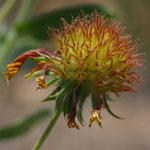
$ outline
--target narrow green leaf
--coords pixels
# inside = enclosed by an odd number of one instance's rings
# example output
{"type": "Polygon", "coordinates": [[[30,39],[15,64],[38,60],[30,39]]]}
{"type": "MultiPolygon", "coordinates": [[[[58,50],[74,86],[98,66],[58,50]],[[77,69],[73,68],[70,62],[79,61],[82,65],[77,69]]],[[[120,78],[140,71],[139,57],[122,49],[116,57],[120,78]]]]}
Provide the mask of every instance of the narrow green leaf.
{"type": "MultiPolygon", "coordinates": [[[[70,116],[71,115],[72,107],[73,94],[75,86],[76,86],[76,83],[73,83],[70,87],[66,92],[66,95],[64,101],[64,111],[63,109],[64,117],[67,116],[65,115],[70,116]]],[[[76,90],[76,95],[78,95],[77,91],[76,90]]]]}
{"type": "Polygon", "coordinates": [[[60,78],[61,77],[57,76],[51,79],[47,82],[46,83],[47,86],[50,86],[51,85],[60,79],[60,78]]]}
{"type": "Polygon", "coordinates": [[[45,75],[48,75],[46,76],[50,75],[54,75],[56,74],[50,71],[46,70],[45,73],[45,75]]]}
{"type": "Polygon", "coordinates": [[[49,27],[60,28],[60,25],[62,25],[61,18],[63,18],[69,23],[71,23],[72,19],[72,15],[74,18],[77,17],[79,15],[81,15],[81,10],[84,11],[85,14],[90,14],[96,10],[100,13],[105,14],[107,18],[111,18],[114,17],[114,13],[111,9],[106,7],[102,5],[96,4],[83,4],[85,5],[80,5],[68,7],[61,8],[56,10],[42,15],[34,18],[32,18],[25,23],[27,24],[25,24],[19,28],[18,27],[19,32],[17,33],[23,34],[27,34],[37,39],[43,40],[42,39],[46,40],[50,40],[49,39],[46,34],[47,28],[49,27]]]}
{"type": "Polygon", "coordinates": [[[107,100],[112,102],[116,102],[116,100],[110,97],[107,97],[107,100]]]}
{"type": "Polygon", "coordinates": [[[28,132],[29,132],[30,128],[31,129],[37,124],[48,117],[49,117],[49,116],[51,113],[49,109],[43,109],[45,110],[41,110],[27,117],[20,121],[18,121],[8,126],[2,127],[0,129],[0,140],[8,138],[14,138],[24,134],[28,132]]]}
{"type": "Polygon", "coordinates": [[[42,74],[42,70],[39,70],[35,72],[28,78],[30,78],[41,75],[42,74]]]}
{"type": "Polygon", "coordinates": [[[59,111],[59,110],[61,107],[64,101],[65,93],[59,93],[61,94],[57,96],[56,99],[55,112],[59,111]]]}
{"type": "Polygon", "coordinates": [[[91,102],[92,104],[92,108],[95,109],[97,104],[99,101],[99,100],[96,96],[92,94],[91,96],[92,96],[91,102]]]}
{"type": "Polygon", "coordinates": [[[65,88],[66,87],[62,88],[59,92],[49,96],[51,98],[56,98],[60,95],[65,92],[65,88]]]}
{"type": "Polygon", "coordinates": [[[56,103],[55,110],[58,110],[59,109],[61,105],[64,101],[65,96],[69,93],[67,92],[70,91],[70,88],[71,90],[75,83],[75,82],[70,81],[72,82],[66,82],[63,89],[60,91],[56,98],[56,103]]]}
{"type": "Polygon", "coordinates": [[[81,124],[82,126],[83,124],[83,118],[82,114],[83,104],[84,104],[86,99],[89,94],[89,90],[86,86],[82,86],[81,89],[80,93],[81,91],[77,105],[77,115],[78,119],[81,124]]]}
{"type": "MultiPolygon", "coordinates": [[[[43,70],[39,70],[35,72],[29,77],[30,78],[42,75],[43,70]]],[[[45,75],[56,75],[54,73],[47,70],[45,71],[45,75]]],[[[48,87],[49,85],[50,84],[51,84],[50,80],[51,81],[50,79],[46,84],[47,84],[48,87]]],[[[53,77],[53,79],[54,79],[54,78],[53,77]]],[[[55,78],[55,80],[56,80],[56,79],[55,78]]]]}
{"type": "Polygon", "coordinates": [[[71,115],[72,106],[72,102],[73,98],[72,100],[73,94],[73,89],[71,89],[72,91],[71,92],[66,94],[66,96],[64,100],[64,110],[63,108],[64,117],[66,117],[66,115],[69,116],[71,115]]]}
{"type": "Polygon", "coordinates": [[[39,61],[47,61],[46,58],[41,56],[42,57],[38,57],[32,58],[33,60],[41,62],[39,61]]]}
{"type": "Polygon", "coordinates": [[[63,88],[64,84],[64,81],[60,81],[57,86],[57,87],[48,97],[43,100],[43,102],[48,101],[56,100],[56,97],[53,97],[51,96],[57,93],[61,91],[60,90],[63,88]]]}
{"type": "MultiPolygon", "coordinates": [[[[39,59],[41,56],[42,59],[45,58],[47,62],[47,60],[46,58],[50,59],[50,57],[49,56],[38,51],[36,53],[40,55],[39,59]]],[[[40,59],[40,61],[41,61],[41,60],[40,59]]]]}
{"type": "Polygon", "coordinates": [[[123,118],[122,118],[114,114],[110,109],[107,102],[107,98],[105,97],[103,97],[103,101],[106,108],[109,113],[113,116],[118,119],[125,119],[123,118]]]}

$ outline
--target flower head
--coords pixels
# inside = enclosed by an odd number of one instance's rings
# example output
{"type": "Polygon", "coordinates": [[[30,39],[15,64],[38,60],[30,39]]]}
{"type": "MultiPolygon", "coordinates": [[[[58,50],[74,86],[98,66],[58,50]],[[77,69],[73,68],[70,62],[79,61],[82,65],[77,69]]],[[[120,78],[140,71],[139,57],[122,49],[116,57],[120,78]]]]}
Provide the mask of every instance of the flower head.
{"type": "Polygon", "coordinates": [[[26,58],[34,59],[38,64],[26,77],[30,77],[37,76],[37,81],[39,84],[40,88],[46,88],[57,80],[58,82],[56,90],[47,97],[46,101],[53,99],[56,99],[56,111],[62,104],[64,114],[68,119],[68,127],[71,127],[79,129],[79,127],[75,121],[75,117],[77,116],[80,123],[83,124],[82,109],[84,103],[88,95],[91,93],[93,109],[89,127],[96,120],[100,125],[102,120],[100,114],[102,106],[104,105],[108,111],[114,116],[120,118],[112,113],[107,102],[111,100],[108,93],[115,93],[118,97],[120,92],[129,91],[135,91],[135,86],[141,79],[137,72],[132,70],[136,66],[142,66],[142,60],[140,55],[137,51],[138,45],[136,41],[132,41],[130,35],[123,34],[124,28],[121,27],[121,23],[117,23],[113,21],[108,21],[106,18],[95,11],[94,13],[89,16],[80,16],[75,19],[73,19],[70,25],[62,18],[63,26],[60,30],[50,29],[48,34],[55,44],[58,50],[53,53],[44,49],[39,49],[26,52],[20,56],[11,64],[7,65],[8,72],[4,74],[9,81],[12,76],[17,73],[26,58]],[[45,75],[53,75],[57,75],[45,84],[45,75]]]}

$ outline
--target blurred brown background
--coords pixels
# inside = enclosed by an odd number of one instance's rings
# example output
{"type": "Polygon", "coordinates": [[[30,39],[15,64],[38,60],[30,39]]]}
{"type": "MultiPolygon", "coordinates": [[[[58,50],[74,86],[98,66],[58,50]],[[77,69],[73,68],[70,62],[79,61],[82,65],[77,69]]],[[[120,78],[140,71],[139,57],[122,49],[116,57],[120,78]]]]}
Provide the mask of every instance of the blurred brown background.
{"type": "MultiPolygon", "coordinates": [[[[133,38],[140,38],[140,41],[145,44],[139,48],[140,51],[146,53],[145,58],[145,69],[141,70],[145,82],[138,86],[138,93],[127,93],[121,94],[117,104],[112,104],[111,108],[114,112],[122,117],[127,118],[124,120],[118,120],[109,115],[104,109],[102,113],[104,129],[99,128],[95,122],[91,128],[88,127],[91,109],[89,100],[86,103],[84,109],[85,127],[81,127],[80,131],[73,129],[69,129],[66,124],[66,122],[62,116],[56,124],[51,134],[46,141],[41,149],[46,150],[97,150],[150,150],[150,90],[150,44],[149,40],[150,30],[150,0],[81,0],[59,0],[36,0],[34,4],[33,13],[36,15],[64,6],[69,6],[84,3],[92,3],[94,2],[105,5],[115,10],[119,19],[121,19],[128,33],[132,33],[133,38]]],[[[6,86],[6,82],[3,77],[0,80],[0,89],[1,93],[0,100],[0,126],[3,126],[12,122],[18,118],[21,118],[41,108],[53,108],[55,103],[41,103],[42,100],[50,93],[51,89],[35,91],[37,85],[33,79],[24,81],[24,76],[22,73],[18,73],[11,82],[10,86],[6,86]]],[[[46,127],[49,121],[48,119],[40,124],[24,136],[14,139],[0,141],[0,150],[31,150],[33,146],[46,127]]],[[[8,20],[11,24],[11,20],[17,12],[17,8],[9,18],[8,20]]],[[[5,0],[0,0],[0,6],[2,5],[5,0]]],[[[20,6],[20,1],[17,2],[16,8],[20,6]]],[[[48,44],[40,46],[50,48],[48,44]]]]}

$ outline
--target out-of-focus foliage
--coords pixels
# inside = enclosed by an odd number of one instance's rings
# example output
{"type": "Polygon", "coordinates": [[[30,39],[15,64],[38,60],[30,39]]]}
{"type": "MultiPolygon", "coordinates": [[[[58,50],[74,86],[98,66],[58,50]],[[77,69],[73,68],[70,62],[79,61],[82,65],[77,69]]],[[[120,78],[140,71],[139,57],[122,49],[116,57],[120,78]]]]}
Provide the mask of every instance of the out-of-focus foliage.
{"type": "Polygon", "coordinates": [[[4,22],[4,24],[1,24],[0,27],[0,48],[2,45],[5,41],[8,29],[7,30],[7,26],[4,22]]]}
{"type": "MultiPolygon", "coordinates": [[[[20,11],[22,15],[18,14],[19,17],[15,20],[11,30],[6,29],[7,26],[0,26],[1,30],[0,37],[0,49],[1,47],[0,56],[0,64],[2,67],[2,71],[3,69],[3,65],[9,63],[16,57],[27,50],[37,48],[40,41],[45,41],[49,40],[49,39],[46,33],[48,29],[48,27],[59,28],[62,24],[61,18],[63,18],[69,23],[71,23],[73,17],[74,18],[75,18],[83,13],[86,15],[90,14],[96,10],[101,14],[105,14],[108,19],[113,18],[115,15],[113,11],[111,9],[99,4],[84,4],[80,5],[61,8],[38,16],[33,16],[32,14],[30,17],[26,11],[26,17],[24,14],[22,10],[20,10],[20,11]],[[3,58],[3,57],[7,57],[8,58],[3,58]],[[20,18],[22,19],[17,19],[20,18]]],[[[28,5],[25,2],[22,7],[22,9],[24,5],[28,5]]],[[[28,9],[23,9],[26,10],[28,9]]]]}
{"type": "Polygon", "coordinates": [[[0,140],[8,138],[13,138],[17,137],[26,133],[30,130],[36,125],[51,115],[50,110],[46,109],[42,110],[41,110],[23,119],[24,120],[17,121],[14,123],[12,123],[12,124],[5,127],[1,127],[0,130],[0,140]]]}
{"type": "Polygon", "coordinates": [[[114,13],[109,9],[106,7],[102,5],[96,4],[84,4],[86,5],[82,5],[67,7],[61,8],[54,11],[49,12],[36,17],[29,20],[24,24],[23,25],[18,27],[18,32],[21,34],[27,34],[37,39],[42,40],[48,40],[46,33],[48,27],[50,27],[59,28],[62,24],[61,18],[63,18],[69,23],[71,23],[72,19],[72,17],[75,18],[80,15],[81,15],[84,11],[85,15],[90,14],[96,10],[101,13],[106,15],[107,18],[111,18],[114,17],[114,13]]]}

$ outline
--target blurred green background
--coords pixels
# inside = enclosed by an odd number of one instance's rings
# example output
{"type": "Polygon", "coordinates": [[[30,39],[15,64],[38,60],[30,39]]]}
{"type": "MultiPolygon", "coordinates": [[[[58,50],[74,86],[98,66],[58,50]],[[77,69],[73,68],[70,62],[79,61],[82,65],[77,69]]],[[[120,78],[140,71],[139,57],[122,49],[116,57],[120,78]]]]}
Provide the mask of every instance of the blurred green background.
{"type": "MultiPolygon", "coordinates": [[[[150,44],[149,40],[150,30],[150,0],[75,0],[34,0],[31,16],[36,16],[63,7],[74,6],[80,4],[87,4],[91,3],[102,4],[115,11],[118,19],[121,20],[126,28],[126,32],[133,35],[133,39],[139,38],[141,43],[145,43],[139,48],[139,51],[145,53],[144,60],[145,69],[139,69],[144,79],[143,83],[137,87],[138,91],[137,93],[124,93],[117,99],[118,101],[117,105],[113,103],[111,107],[114,112],[127,119],[123,120],[118,120],[109,115],[104,109],[102,113],[104,130],[102,129],[95,123],[92,128],[88,128],[91,108],[88,100],[86,104],[84,110],[85,127],[81,127],[80,131],[73,129],[68,129],[67,124],[62,115],[58,121],[52,132],[41,149],[48,150],[50,149],[55,150],[64,150],[68,149],[75,150],[82,150],[84,149],[89,150],[93,149],[112,150],[150,150],[150,116],[149,118],[150,110],[150,91],[149,93],[150,85],[150,50],[149,52],[150,44]]],[[[0,89],[1,93],[0,100],[0,126],[8,125],[16,120],[36,111],[43,108],[54,108],[54,102],[42,103],[40,102],[52,91],[53,87],[48,89],[35,91],[37,85],[34,79],[24,81],[24,74],[29,72],[29,69],[25,68],[21,72],[14,76],[10,86],[7,86],[4,78],[1,74],[0,83],[0,89]]],[[[49,119],[39,124],[29,132],[23,136],[14,139],[4,140],[0,141],[0,150],[30,150],[44,130],[48,123],[49,119]]],[[[5,64],[11,61],[13,57],[17,56],[25,50],[29,50],[29,48],[41,47],[53,50],[55,46],[49,41],[44,40],[39,42],[28,37],[26,38],[22,37],[17,43],[16,49],[22,47],[19,52],[14,51],[8,55],[9,57],[5,64]]],[[[9,29],[12,25],[12,21],[15,17],[21,4],[21,0],[18,0],[14,8],[11,12],[6,21],[9,29]]],[[[6,0],[0,0],[0,8],[5,1],[6,0]]],[[[0,32],[5,31],[2,28],[0,32]]]]}

